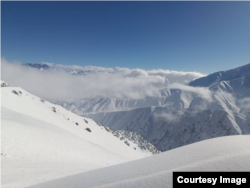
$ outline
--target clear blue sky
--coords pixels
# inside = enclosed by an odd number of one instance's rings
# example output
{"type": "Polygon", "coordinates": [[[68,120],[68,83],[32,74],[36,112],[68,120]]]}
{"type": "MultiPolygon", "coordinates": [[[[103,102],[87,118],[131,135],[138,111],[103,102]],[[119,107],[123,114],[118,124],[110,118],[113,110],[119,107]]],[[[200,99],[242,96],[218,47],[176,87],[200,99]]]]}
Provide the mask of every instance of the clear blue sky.
{"type": "Polygon", "coordinates": [[[9,60],[16,60],[26,63],[52,62],[58,64],[74,64],[83,66],[90,65],[108,67],[117,67],[140,68],[148,70],[157,68],[188,71],[199,71],[203,73],[211,73],[215,71],[228,69],[250,63],[250,2],[1,2],[1,38],[2,56],[9,60]]]}

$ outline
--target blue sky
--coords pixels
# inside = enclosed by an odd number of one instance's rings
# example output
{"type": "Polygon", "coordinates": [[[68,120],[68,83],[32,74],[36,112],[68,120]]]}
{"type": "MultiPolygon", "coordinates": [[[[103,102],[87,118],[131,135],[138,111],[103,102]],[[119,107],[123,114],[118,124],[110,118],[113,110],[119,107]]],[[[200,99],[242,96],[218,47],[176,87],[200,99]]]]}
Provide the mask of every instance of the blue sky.
{"type": "Polygon", "coordinates": [[[182,71],[198,71],[206,74],[221,70],[225,70],[250,63],[250,2],[1,2],[1,49],[1,55],[10,61],[15,60],[25,63],[31,63],[52,62],[58,64],[73,65],[89,65],[107,67],[118,67],[139,68],[148,70],[157,68],[182,71]]]}

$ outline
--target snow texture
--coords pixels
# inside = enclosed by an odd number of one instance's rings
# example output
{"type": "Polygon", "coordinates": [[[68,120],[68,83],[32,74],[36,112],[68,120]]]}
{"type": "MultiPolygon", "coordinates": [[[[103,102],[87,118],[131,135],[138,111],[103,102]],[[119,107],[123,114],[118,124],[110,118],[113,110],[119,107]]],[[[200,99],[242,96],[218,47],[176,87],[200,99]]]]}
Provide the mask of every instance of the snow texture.
{"type": "Polygon", "coordinates": [[[175,171],[250,171],[250,135],[244,136],[231,136],[211,139],[168,151],[154,156],[143,159],[95,170],[88,172],[75,175],[64,178],[58,179],[48,182],[30,187],[31,188],[70,188],[90,188],[94,187],[107,188],[153,188],[172,187],[172,172],[175,171]]]}

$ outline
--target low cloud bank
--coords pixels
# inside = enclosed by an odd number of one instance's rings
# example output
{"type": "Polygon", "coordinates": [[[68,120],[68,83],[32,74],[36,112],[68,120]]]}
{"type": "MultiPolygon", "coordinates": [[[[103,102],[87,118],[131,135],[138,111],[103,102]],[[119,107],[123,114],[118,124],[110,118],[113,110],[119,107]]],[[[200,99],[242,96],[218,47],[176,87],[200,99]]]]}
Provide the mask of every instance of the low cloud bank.
{"type": "Polygon", "coordinates": [[[9,85],[21,87],[25,89],[31,93],[43,98],[50,100],[56,100],[79,99],[99,97],[126,98],[138,99],[148,96],[160,96],[159,90],[170,86],[174,88],[175,87],[189,89],[192,87],[182,85],[205,75],[197,72],[182,72],[158,69],[159,70],[152,70],[148,71],[140,69],[116,68],[109,68],[90,66],[80,67],[82,66],[71,65],[67,66],[45,62],[42,63],[57,69],[58,70],[43,71],[33,68],[21,65],[21,63],[15,62],[10,62],[3,58],[1,58],[1,79],[6,81],[9,85]],[[87,73],[84,75],[78,76],[72,75],[65,71],[65,69],[69,70],[76,69],[87,73]],[[178,82],[178,84],[173,85],[174,82],[178,82]]]}

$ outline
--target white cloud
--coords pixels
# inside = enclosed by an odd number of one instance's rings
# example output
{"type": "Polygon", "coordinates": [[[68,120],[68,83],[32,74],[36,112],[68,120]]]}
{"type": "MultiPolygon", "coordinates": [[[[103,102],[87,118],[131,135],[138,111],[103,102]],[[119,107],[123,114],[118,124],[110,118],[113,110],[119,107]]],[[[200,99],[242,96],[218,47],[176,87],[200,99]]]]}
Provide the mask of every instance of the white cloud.
{"type": "Polygon", "coordinates": [[[190,72],[176,71],[170,70],[156,69],[158,70],[154,70],[148,71],[149,76],[150,75],[156,75],[164,77],[166,77],[169,81],[171,83],[177,82],[178,83],[187,83],[195,79],[206,76],[206,75],[203,74],[198,72],[190,72]]]}
{"type": "Polygon", "coordinates": [[[178,83],[173,83],[168,86],[169,89],[179,89],[183,91],[187,91],[190,92],[195,93],[200,97],[205,99],[211,102],[213,100],[212,97],[212,93],[208,88],[200,87],[194,87],[186,85],[185,85],[178,83]]]}
{"type": "Polygon", "coordinates": [[[184,116],[185,111],[181,110],[170,110],[168,111],[156,113],[153,114],[153,117],[155,121],[159,121],[160,123],[160,121],[165,122],[171,122],[173,121],[178,122],[182,116],[183,114],[184,116]]]}
{"type": "MultiPolygon", "coordinates": [[[[83,67],[75,65],[62,65],[45,62],[55,67],[59,67],[59,71],[40,71],[34,68],[30,68],[20,65],[20,63],[12,62],[8,62],[6,59],[2,58],[2,79],[4,80],[12,86],[19,86],[36,95],[43,98],[53,100],[80,99],[97,97],[132,98],[143,98],[147,96],[159,96],[159,90],[166,87],[168,84],[167,82],[173,83],[175,81],[181,84],[183,84],[205,75],[195,72],[183,72],[164,70],[154,70],[148,71],[140,69],[116,68],[108,68],[92,66],[87,66],[83,67]],[[86,72],[86,75],[76,76],[69,74],[61,69],[78,69],[86,72]]],[[[184,89],[189,88],[187,85],[184,89]]]]}
{"type": "Polygon", "coordinates": [[[66,65],[56,64],[57,67],[61,68],[68,69],[72,70],[75,69],[83,71],[87,71],[92,73],[101,72],[113,73],[114,71],[114,69],[110,68],[99,67],[95,66],[86,66],[84,67],[76,65],[66,65]]]}
{"type": "Polygon", "coordinates": [[[245,109],[250,109],[250,98],[244,98],[238,101],[240,108],[245,109]]]}
{"type": "Polygon", "coordinates": [[[51,65],[52,67],[54,63],[44,62],[41,63],[44,64],[45,64],[51,67],[51,65]]]}

